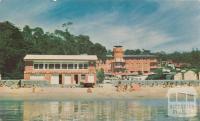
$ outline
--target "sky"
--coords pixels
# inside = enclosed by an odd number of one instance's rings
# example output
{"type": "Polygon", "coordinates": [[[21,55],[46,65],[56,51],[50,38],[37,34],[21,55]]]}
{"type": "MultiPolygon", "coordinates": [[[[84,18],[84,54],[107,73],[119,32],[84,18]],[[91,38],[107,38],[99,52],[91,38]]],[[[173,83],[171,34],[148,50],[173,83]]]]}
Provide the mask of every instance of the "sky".
{"type": "Polygon", "coordinates": [[[82,34],[90,36],[90,41],[100,43],[110,50],[115,45],[121,45],[128,49],[148,49],[154,52],[159,51],[173,52],[174,51],[190,51],[197,48],[200,48],[200,0],[0,0],[0,21],[9,21],[13,23],[17,26],[22,29],[24,25],[28,25],[32,27],[42,27],[45,31],[49,31],[53,32],[56,29],[62,29],[62,23],[73,22],[69,29],[72,33],[77,35],[82,34]]]}

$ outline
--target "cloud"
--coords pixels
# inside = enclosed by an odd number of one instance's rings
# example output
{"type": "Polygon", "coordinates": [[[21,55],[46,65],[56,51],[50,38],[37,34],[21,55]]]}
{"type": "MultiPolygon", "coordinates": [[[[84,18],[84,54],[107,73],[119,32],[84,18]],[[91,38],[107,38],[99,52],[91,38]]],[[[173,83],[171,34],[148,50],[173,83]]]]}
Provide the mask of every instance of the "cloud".
{"type": "Polygon", "coordinates": [[[2,1],[0,4],[0,21],[10,21],[14,23],[18,26],[23,27],[24,25],[37,26],[45,26],[45,22],[40,21],[36,21],[37,18],[43,15],[40,14],[45,11],[47,11],[51,8],[56,6],[55,5],[54,2],[49,2],[49,0],[13,0],[2,0],[2,1]]]}
{"type": "Polygon", "coordinates": [[[93,41],[101,43],[106,46],[106,47],[111,49],[114,45],[121,44],[125,46],[125,48],[134,49],[139,48],[150,49],[164,42],[168,42],[173,40],[173,38],[168,35],[160,30],[155,29],[150,26],[136,25],[134,25],[112,24],[121,17],[120,16],[119,14],[114,12],[115,13],[108,13],[110,14],[104,13],[100,13],[93,16],[88,16],[84,18],[80,21],[77,20],[74,25],[72,29],[73,32],[77,34],[86,34],[90,36],[93,41]]]}
{"type": "Polygon", "coordinates": [[[129,14],[128,17],[122,18],[122,13],[115,11],[112,13],[108,13],[104,12],[93,15],[88,16],[75,21],[75,24],[72,31],[77,34],[86,34],[90,36],[93,41],[102,43],[102,44],[111,49],[114,45],[118,44],[122,44],[126,48],[133,49],[140,48],[149,49],[153,51],[158,51],[163,50],[169,52],[180,50],[178,51],[192,50],[192,48],[198,48],[199,44],[200,34],[199,21],[200,15],[199,2],[188,2],[181,1],[173,3],[174,2],[162,2],[164,3],[159,2],[159,6],[158,10],[150,14],[145,15],[141,15],[134,12],[134,10],[129,12],[134,14],[129,14]],[[124,20],[124,19],[130,22],[124,24],[123,22],[119,22],[124,20]]]}
{"type": "Polygon", "coordinates": [[[138,48],[143,49],[149,49],[153,51],[158,51],[162,50],[170,52],[177,50],[182,51],[189,50],[199,47],[200,43],[200,23],[199,25],[200,17],[200,1],[196,0],[189,1],[187,0],[162,0],[124,1],[112,1],[114,2],[98,1],[92,2],[88,0],[84,2],[80,0],[76,1],[72,1],[72,0],[52,2],[51,0],[5,0],[0,3],[0,21],[8,20],[22,27],[27,24],[34,27],[37,26],[43,27],[47,31],[52,31],[55,29],[60,28],[61,24],[70,21],[74,23],[70,29],[73,33],[89,35],[92,41],[101,43],[110,49],[117,44],[122,44],[125,48],[134,49],[138,48]],[[80,4],[86,5],[84,7],[80,4]]]}

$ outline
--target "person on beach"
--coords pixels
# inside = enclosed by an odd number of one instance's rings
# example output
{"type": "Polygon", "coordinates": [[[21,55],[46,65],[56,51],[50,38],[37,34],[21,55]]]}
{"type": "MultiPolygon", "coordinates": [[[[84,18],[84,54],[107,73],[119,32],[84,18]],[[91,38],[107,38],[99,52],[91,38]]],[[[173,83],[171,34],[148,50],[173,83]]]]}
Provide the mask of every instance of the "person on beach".
{"type": "Polygon", "coordinates": [[[87,93],[92,93],[92,92],[91,88],[88,88],[87,91],[87,93]]]}
{"type": "Polygon", "coordinates": [[[116,87],[117,87],[117,92],[120,92],[121,90],[121,81],[119,81],[116,87]]]}
{"type": "Polygon", "coordinates": [[[128,86],[127,84],[124,86],[124,90],[127,91],[128,86]]]}
{"type": "Polygon", "coordinates": [[[133,91],[132,88],[132,84],[131,82],[129,91],[132,92],[133,91]]]}
{"type": "Polygon", "coordinates": [[[18,87],[22,88],[21,87],[21,80],[19,80],[18,85],[18,87]]]}
{"type": "Polygon", "coordinates": [[[32,90],[33,93],[35,93],[36,87],[34,83],[32,90]]]}
{"type": "Polygon", "coordinates": [[[140,85],[138,84],[134,84],[132,85],[131,86],[130,91],[139,91],[140,89],[140,85]]]}
{"type": "Polygon", "coordinates": [[[122,85],[122,90],[124,93],[125,89],[125,85],[122,85]]]}
{"type": "Polygon", "coordinates": [[[117,85],[116,88],[117,88],[116,91],[119,92],[120,90],[119,89],[119,85],[117,85]]]}

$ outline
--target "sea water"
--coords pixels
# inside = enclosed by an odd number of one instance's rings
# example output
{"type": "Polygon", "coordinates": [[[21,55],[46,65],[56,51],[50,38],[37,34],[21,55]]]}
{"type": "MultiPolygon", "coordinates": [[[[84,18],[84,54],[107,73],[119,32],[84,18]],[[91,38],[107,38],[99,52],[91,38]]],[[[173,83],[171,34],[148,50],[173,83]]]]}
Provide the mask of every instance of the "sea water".
{"type": "Polygon", "coordinates": [[[200,114],[198,113],[196,117],[187,118],[169,117],[167,114],[167,100],[163,99],[143,99],[139,100],[79,100],[45,101],[0,101],[0,121],[200,121],[200,114]]]}

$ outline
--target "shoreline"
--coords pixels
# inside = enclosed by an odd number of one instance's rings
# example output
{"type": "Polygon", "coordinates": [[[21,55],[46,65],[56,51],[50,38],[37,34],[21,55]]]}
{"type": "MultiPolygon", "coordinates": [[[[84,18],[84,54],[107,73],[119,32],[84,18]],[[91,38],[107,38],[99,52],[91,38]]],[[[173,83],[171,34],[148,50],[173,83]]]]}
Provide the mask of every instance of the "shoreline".
{"type": "Polygon", "coordinates": [[[118,92],[117,93],[116,88],[109,87],[101,88],[91,88],[92,92],[93,93],[88,93],[87,90],[87,88],[37,88],[35,89],[35,93],[31,92],[34,90],[31,88],[26,88],[12,89],[5,87],[1,87],[0,90],[0,100],[75,100],[79,99],[84,100],[94,100],[109,99],[131,99],[129,100],[136,99],[147,99],[152,98],[159,99],[163,99],[167,98],[166,93],[167,95],[167,88],[163,88],[157,87],[158,88],[152,87],[142,87],[140,90],[136,91],[128,92],[130,91],[122,92],[118,92]]]}
{"type": "MultiPolygon", "coordinates": [[[[48,100],[60,100],[58,101],[67,100],[131,100],[150,99],[167,99],[167,92],[169,88],[157,87],[141,87],[139,90],[130,92],[130,91],[121,92],[117,92],[115,87],[110,86],[109,87],[97,88],[91,88],[92,92],[93,93],[88,93],[86,88],[49,88],[51,87],[45,88],[36,88],[34,94],[33,92],[33,88],[25,88],[11,89],[7,87],[0,87],[0,101],[6,100],[17,101],[17,100],[21,101],[48,100]]],[[[200,91],[200,87],[195,87],[195,88],[197,92],[197,98],[199,97],[200,91]]]]}

